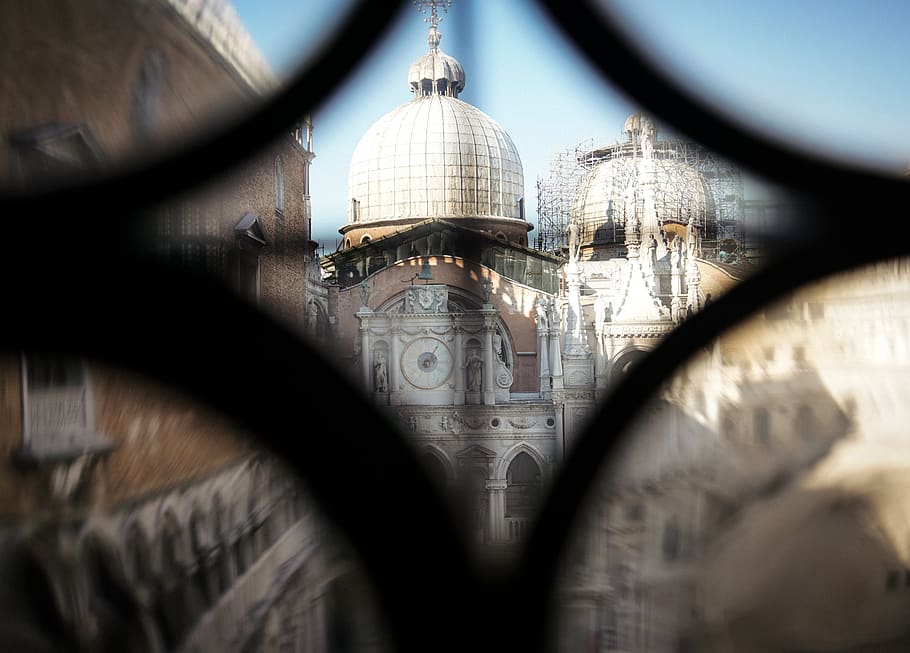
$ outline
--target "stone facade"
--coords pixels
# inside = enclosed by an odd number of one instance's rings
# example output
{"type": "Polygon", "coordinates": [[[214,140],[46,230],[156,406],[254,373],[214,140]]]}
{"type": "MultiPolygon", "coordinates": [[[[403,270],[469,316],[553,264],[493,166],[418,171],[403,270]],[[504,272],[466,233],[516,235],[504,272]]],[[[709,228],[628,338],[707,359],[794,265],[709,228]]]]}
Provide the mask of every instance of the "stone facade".
{"type": "MultiPolygon", "coordinates": [[[[503,126],[456,97],[466,83],[465,71],[446,54],[445,79],[410,79],[414,98],[382,117],[365,133],[351,158],[348,221],[338,229],[344,236],[342,250],[324,258],[333,339],[339,362],[373,402],[397,421],[436,477],[457,496],[473,539],[495,550],[522,540],[533,518],[535,502],[610,386],[688,314],[701,308],[709,292],[718,295],[737,280],[728,267],[710,266],[699,257],[706,213],[705,184],[698,178],[702,212],[682,221],[677,210],[671,230],[652,153],[656,131],[643,129],[643,117],[629,131],[638,154],[622,183],[629,186],[627,227],[621,243],[592,239],[582,216],[570,223],[568,251],[552,254],[526,248],[529,225],[516,201],[523,198],[523,175],[518,155],[503,126]],[[700,269],[710,270],[705,287],[701,284],[700,269]],[[485,133],[482,147],[470,134],[485,133]],[[503,134],[492,147],[489,134],[503,134]]],[[[443,56],[438,47],[437,14],[430,17],[430,58],[443,56]]],[[[585,197],[602,189],[586,187],[574,206],[585,216],[597,214],[597,206],[585,207],[585,197]]],[[[417,77],[427,69],[419,60],[411,70],[417,77]]],[[[685,168],[694,179],[699,172],[685,168]]]]}
{"type": "Polygon", "coordinates": [[[907,502],[902,489],[907,473],[905,421],[908,351],[907,310],[910,288],[906,259],[872,266],[803,288],[716,342],[712,349],[692,361],[666,384],[626,434],[626,445],[602,471],[597,492],[584,512],[567,559],[560,603],[561,651],[785,650],[896,651],[906,647],[904,574],[907,502]],[[870,529],[882,535],[865,538],[870,529]]]}

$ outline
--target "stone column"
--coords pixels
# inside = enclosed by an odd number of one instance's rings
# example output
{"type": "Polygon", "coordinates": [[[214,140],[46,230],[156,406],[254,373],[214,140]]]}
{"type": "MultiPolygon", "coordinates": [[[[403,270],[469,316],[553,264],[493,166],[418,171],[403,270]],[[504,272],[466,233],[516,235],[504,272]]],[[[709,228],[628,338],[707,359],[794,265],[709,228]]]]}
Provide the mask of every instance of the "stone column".
{"type": "Polygon", "coordinates": [[[566,456],[566,431],[565,427],[566,415],[566,407],[565,402],[561,396],[553,399],[553,409],[556,414],[556,462],[558,464],[564,460],[566,456]]]}
{"type": "Polygon", "coordinates": [[[361,359],[362,375],[365,391],[368,393],[372,393],[374,389],[372,374],[373,355],[370,344],[369,331],[369,326],[367,320],[361,320],[360,330],[361,340],[361,359]]]}
{"type": "Polygon", "coordinates": [[[555,422],[556,460],[558,465],[565,457],[566,453],[565,430],[564,426],[565,416],[565,408],[564,401],[560,392],[558,396],[554,397],[553,401],[555,416],[555,422]]]}
{"type": "Polygon", "coordinates": [[[558,330],[550,332],[549,338],[550,358],[551,364],[552,386],[552,390],[559,390],[563,388],[563,378],[562,355],[560,344],[560,335],[558,330]]]}
{"type": "Polygon", "coordinates": [[[539,390],[543,398],[547,398],[551,388],[549,360],[549,351],[548,338],[546,332],[540,332],[538,336],[539,380],[539,390]]]}
{"type": "Polygon", "coordinates": [[[463,329],[460,325],[456,325],[454,329],[455,333],[454,347],[455,351],[454,355],[455,359],[454,380],[455,387],[454,394],[454,405],[461,405],[465,404],[465,366],[464,343],[464,333],[463,329]]]}
{"type": "Polygon", "coordinates": [[[539,391],[543,399],[548,398],[550,390],[550,376],[549,353],[548,335],[549,329],[549,318],[547,314],[547,302],[543,298],[539,298],[537,305],[538,359],[539,391]]]}
{"type": "Polygon", "coordinates": [[[486,405],[495,405],[495,385],[494,370],[496,366],[496,358],[493,351],[493,335],[494,327],[492,315],[488,314],[484,316],[484,346],[483,389],[483,403],[486,405]]]}
{"type": "Polygon", "coordinates": [[[505,494],[508,482],[504,479],[491,479],[486,481],[486,487],[488,495],[488,509],[487,513],[488,521],[487,527],[490,541],[494,543],[504,542],[506,540],[505,533],[505,494]]]}
{"type": "Polygon", "coordinates": [[[401,401],[400,380],[400,329],[398,324],[394,324],[391,329],[390,359],[388,362],[390,405],[400,405],[401,401]]]}
{"type": "Polygon", "coordinates": [[[595,392],[606,390],[608,384],[607,369],[607,357],[605,349],[605,337],[603,325],[601,324],[596,329],[595,374],[595,392]]]}

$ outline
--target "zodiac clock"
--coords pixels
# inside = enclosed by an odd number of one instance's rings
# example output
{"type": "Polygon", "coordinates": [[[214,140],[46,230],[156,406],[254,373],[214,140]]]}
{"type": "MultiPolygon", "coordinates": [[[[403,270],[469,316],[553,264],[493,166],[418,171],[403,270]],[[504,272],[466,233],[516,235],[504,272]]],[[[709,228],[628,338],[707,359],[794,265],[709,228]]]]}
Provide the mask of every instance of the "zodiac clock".
{"type": "Polygon", "coordinates": [[[435,337],[419,337],[409,343],[404,350],[401,360],[402,371],[407,380],[416,387],[424,389],[430,389],[438,387],[448,380],[451,374],[453,365],[453,358],[451,352],[445,343],[435,337]]]}

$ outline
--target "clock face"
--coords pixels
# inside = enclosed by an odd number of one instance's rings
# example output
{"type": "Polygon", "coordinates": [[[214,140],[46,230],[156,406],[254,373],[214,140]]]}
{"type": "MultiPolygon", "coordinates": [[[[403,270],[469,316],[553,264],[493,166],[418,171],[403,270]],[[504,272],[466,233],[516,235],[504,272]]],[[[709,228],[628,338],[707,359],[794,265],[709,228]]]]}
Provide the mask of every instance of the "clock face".
{"type": "Polygon", "coordinates": [[[418,388],[429,389],[442,385],[450,376],[452,369],[452,356],[450,350],[441,340],[431,337],[420,337],[409,343],[405,349],[401,361],[402,371],[409,382],[418,388]]]}

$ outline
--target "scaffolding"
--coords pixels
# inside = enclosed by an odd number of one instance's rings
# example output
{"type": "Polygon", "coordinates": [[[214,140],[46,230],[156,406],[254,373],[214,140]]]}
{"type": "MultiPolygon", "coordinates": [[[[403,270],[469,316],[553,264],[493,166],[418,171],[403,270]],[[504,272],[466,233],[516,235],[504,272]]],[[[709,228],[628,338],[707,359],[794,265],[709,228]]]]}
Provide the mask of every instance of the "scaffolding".
{"type": "MultiPolygon", "coordinates": [[[[743,177],[740,169],[698,144],[687,140],[656,140],[653,153],[654,159],[667,159],[683,163],[700,174],[705,188],[700,188],[684,175],[662,179],[662,183],[673,187],[660,189],[664,199],[663,214],[674,214],[685,221],[683,212],[697,205],[697,198],[703,194],[707,213],[702,216],[694,216],[702,231],[702,254],[707,259],[724,259],[732,250],[741,251],[745,250],[745,235],[743,231],[743,177]]],[[[601,161],[614,160],[618,172],[631,178],[641,151],[636,140],[627,137],[622,141],[604,146],[595,146],[593,139],[580,142],[575,147],[556,154],[551,160],[548,177],[537,179],[538,201],[538,234],[535,240],[535,248],[552,253],[565,251],[569,221],[572,217],[573,206],[580,183],[601,161]]]]}

